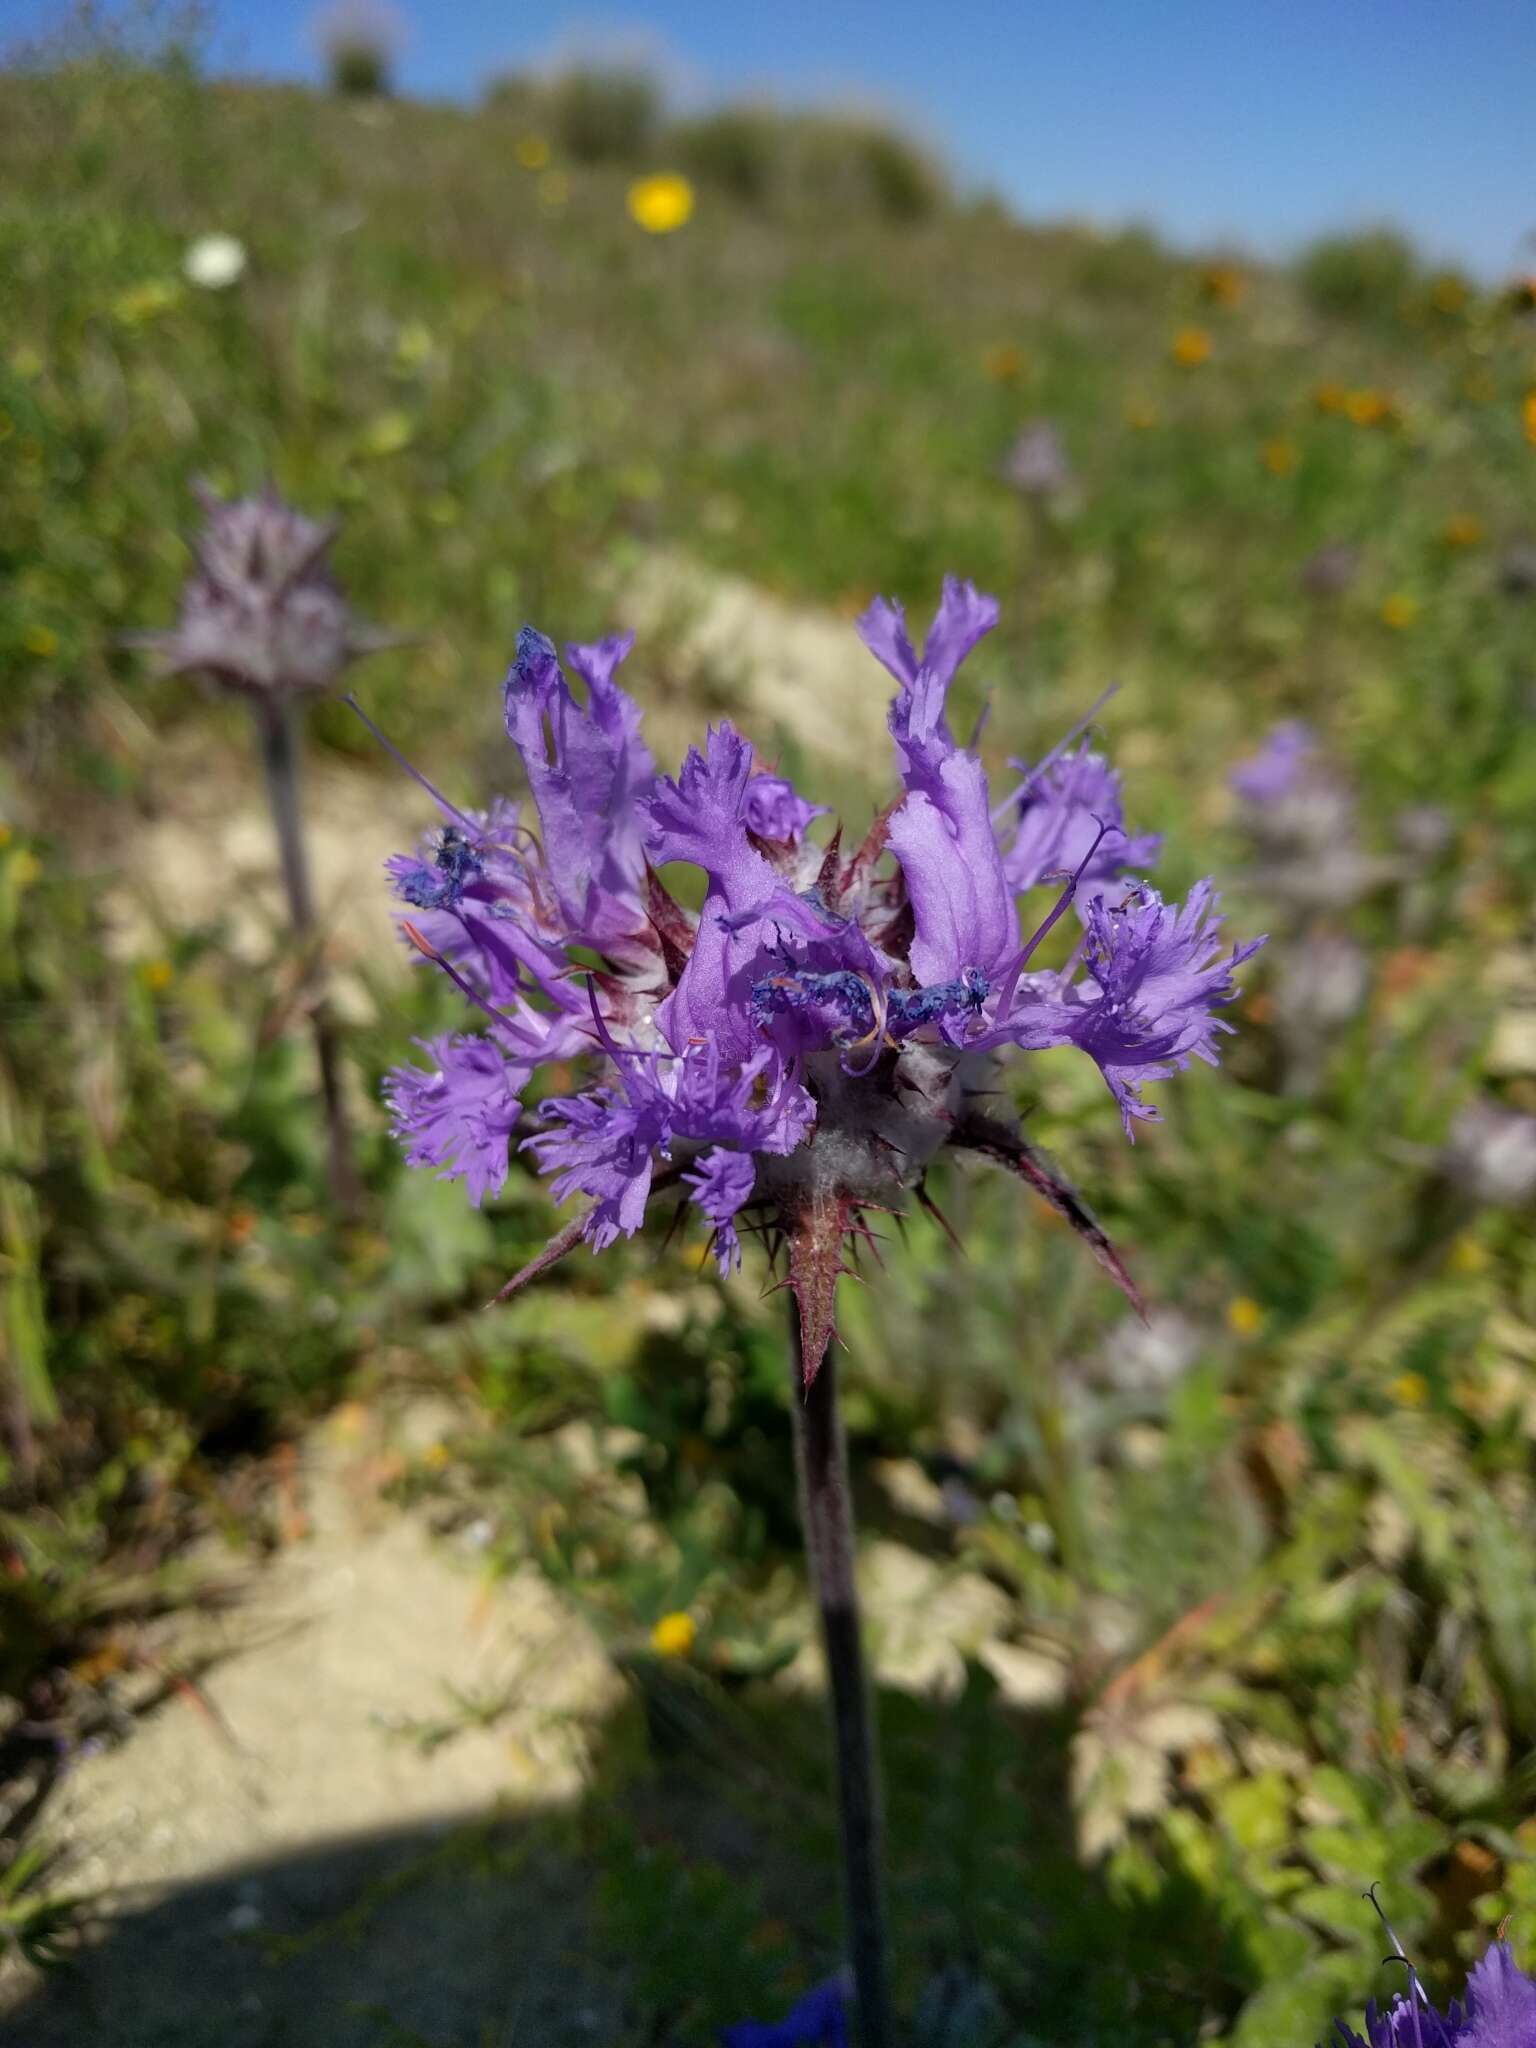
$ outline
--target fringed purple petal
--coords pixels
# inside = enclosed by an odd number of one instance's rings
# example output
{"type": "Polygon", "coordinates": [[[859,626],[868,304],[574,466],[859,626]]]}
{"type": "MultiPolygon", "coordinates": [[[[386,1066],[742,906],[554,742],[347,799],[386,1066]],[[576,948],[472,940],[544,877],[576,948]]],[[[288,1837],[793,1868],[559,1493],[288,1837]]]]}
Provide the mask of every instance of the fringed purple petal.
{"type": "Polygon", "coordinates": [[[741,1247],[735,1227],[735,1216],[752,1197],[757,1171],[749,1154],[717,1147],[700,1154],[694,1172],[685,1171],[681,1177],[693,1190],[692,1199],[715,1227],[715,1258],[722,1277],[741,1266],[741,1247]]]}
{"type": "Polygon", "coordinates": [[[448,1035],[418,1042],[433,1064],[427,1069],[408,1063],[392,1070],[383,1086],[395,1134],[404,1146],[409,1164],[436,1166],[443,1179],[463,1177],[471,1202],[478,1207],[487,1193],[499,1194],[509,1170],[509,1139],[522,1111],[515,1083],[518,1074],[495,1044],[486,1037],[448,1035]]]}

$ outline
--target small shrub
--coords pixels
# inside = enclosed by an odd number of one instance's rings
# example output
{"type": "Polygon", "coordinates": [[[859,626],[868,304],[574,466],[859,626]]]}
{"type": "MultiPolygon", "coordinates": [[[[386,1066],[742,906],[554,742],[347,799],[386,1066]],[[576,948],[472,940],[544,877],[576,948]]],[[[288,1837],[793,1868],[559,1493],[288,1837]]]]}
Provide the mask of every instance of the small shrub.
{"type": "Polygon", "coordinates": [[[317,26],[320,45],[326,60],[328,79],[332,91],[341,96],[363,98],[388,96],[392,90],[394,71],[403,33],[399,17],[379,0],[339,0],[321,16],[317,26]]]}
{"type": "Polygon", "coordinates": [[[1361,232],[1327,236],[1312,243],[1298,260],[1297,279],[1305,296],[1318,312],[1342,317],[1395,316],[1419,280],[1419,263],[1412,245],[1395,230],[1380,228],[1361,232]]]}
{"type": "Polygon", "coordinates": [[[679,159],[696,178],[714,184],[746,204],[764,204],[782,182],[788,140],[786,122],[767,109],[735,105],[676,125],[672,132],[672,145],[679,159]]]}
{"type": "Polygon", "coordinates": [[[894,221],[912,221],[928,216],[949,198],[947,180],[937,160],[899,134],[875,122],[853,117],[813,116],[798,123],[797,182],[804,196],[820,205],[877,212],[894,221]]]}
{"type": "Polygon", "coordinates": [[[642,156],[657,136],[662,112],[662,93],[656,80],[641,69],[585,66],[566,71],[550,88],[550,120],[556,136],[568,156],[581,162],[634,161],[642,156]]]}

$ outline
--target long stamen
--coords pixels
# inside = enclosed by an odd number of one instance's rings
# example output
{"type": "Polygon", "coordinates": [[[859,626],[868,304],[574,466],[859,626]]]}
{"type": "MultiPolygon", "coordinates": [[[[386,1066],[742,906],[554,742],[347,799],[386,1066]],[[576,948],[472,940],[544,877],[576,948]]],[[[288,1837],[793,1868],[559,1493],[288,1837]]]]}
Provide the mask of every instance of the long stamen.
{"type": "Polygon", "coordinates": [[[443,811],[461,824],[472,838],[478,835],[479,829],[465,813],[452,803],[406,758],[382,730],[362,708],[353,694],[349,692],[342,699],[356,714],[401,767],[426,791],[443,811]]]}
{"type": "Polygon", "coordinates": [[[492,1004],[462,975],[448,958],[430,943],[416,926],[408,920],[402,919],[400,928],[413,946],[427,959],[440,967],[471,1002],[495,1022],[514,1032],[519,1028],[515,1020],[492,1004]]]}
{"type": "Polygon", "coordinates": [[[1109,827],[1095,819],[1100,826],[1095,840],[1076,870],[1072,874],[1054,906],[1015,959],[1003,970],[998,1003],[994,1012],[994,1021],[1000,1023],[1005,1020],[1017,988],[1019,978],[1040,944],[1074,899],[1077,887],[1109,827]]]}
{"type": "Polygon", "coordinates": [[[1101,694],[1089,711],[1069,733],[1029,771],[1022,783],[992,811],[991,822],[995,824],[1008,815],[1017,802],[1093,723],[1105,706],[1118,692],[1121,686],[1117,681],[1109,685],[1101,694]]]}
{"type": "Polygon", "coordinates": [[[1411,1960],[1402,1946],[1376,1895],[1377,1886],[1373,1883],[1363,1895],[1368,1899],[1387,1933],[1395,1952],[1393,1960],[1401,1961],[1407,1971],[1410,1988],[1410,2007],[1413,2016],[1415,2048],[1423,2048],[1421,2007],[1428,2008],[1430,2001],[1411,1960]]]}
{"type": "Polygon", "coordinates": [[[871,1072],[881,1056],[886,1042],[886,1021],[888,1010],[888,992],[883,983],[878,987],[872,986],[866,976],[858,977],[870,991],[874,1013],[874,1022],[869,1032],[850,1046],[845,1051],[857,1051],[867,1043],[873,1044],[870,1056],[862,1067],[854,1068],[846,1065],[846,1058],[839,1061],[849,1078],[863,1078],[871,1072]]]}

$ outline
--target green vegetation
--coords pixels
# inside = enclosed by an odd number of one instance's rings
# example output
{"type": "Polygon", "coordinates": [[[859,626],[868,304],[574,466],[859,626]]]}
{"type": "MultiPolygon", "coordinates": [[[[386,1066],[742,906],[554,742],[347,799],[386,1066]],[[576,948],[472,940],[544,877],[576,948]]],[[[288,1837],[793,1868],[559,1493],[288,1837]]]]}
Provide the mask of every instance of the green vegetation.
{"type": "MultiPolygon", "coordinates": [[[[202,84],[191,66],[97,58],[0,81],[0,1086],[0,1668],[6,1772],[36,1760],[28,1716],[89,1734],[140,1613],[194,1594],[176,1560],[197,1527],[271,1539],[255,1476],[307,1417],[401,1378],[464,1392],[462,1434],[398,1481],[449,1521],[486,1518],[498,1561],[537,1560],[627,1652],[662,1615],[688,1609],[700,1630],[688,1662],[640,1660],[599,1849],[603,1927],[632,1977],[633,2041],[689,2041],[828,1964],[832,1845],[817,1745],[774,1681],[803,1638],[776,1305],[699,1273],[697,1242],[582,1259],[505,1313],[473,1312],[545,1237],[549,1205],[526,1173],[487,1215],[400,1167],[375,1104],[382,1070],[454,1011],[381,956],[348,1039],[370,1197],[356,1227],[328,1220],[299,962],[273,932],[236,946],[234,916],[123,935],[124,851],[188,776],[252,777],[237,717],[148,672],[124,638],[173,614],[195,475],[344,515],[337,565],[363,614],[419,639],[359,671],[366,704],[440,784],[477,799],[509,778],[495,687],[525,616],[565,640],[610,630],[653,564],[679,557],[844,617],[879,589],[924,612],[948,568],[1003,596],[1004,628],[972,663],[966,714],[990,695],[989,759],[1043,752],[1118,678],[1103,724],[1136,827],[1165,831],[1168,888],[1213,869],[1243,931],[1271,928],[1225,1067],[1162,1088],[1167,1122],[1130,1149],[1094,1077],[1050,1056],[1025,1064],[1033,1131],[1095,1203],[1149,1296],[1186,1320],[1174,1364],[1131,1347],[1122,1303],[1022,1193],[956,1174],[935,1191],[968,1256],[919,1215],[845,1307],[849,1410],[869,1526],[1004,1589],[1010,1638],[1058,1661],[1068,1704],[1026,1716],[977,1669],[950,1703],[893,1701],[886,1715],[904,2011],[932,2010],[941,1971],[976,2043],[1307,2043],[1378,1982],[1371,1880],[1429,1980],[1449,1983],[1506,1912],[1522,1959],[1536,1955],[1536,1598],[1536,1274],[1528,1218],[1457,1196],[1436,1163],[1455,1114],[1480,1093],[1536,1111],[1531,517],[1536,368],[1528,316],[1378,239],[1317,248],[1294,276],[1172,257],[1147,236],[1032,230],[921,175],[898,137],[743,109],[593,148],[572,110],[507,91],[480,112],[202,84]],[[1354,795],[1363,886],[1303,916],[1266,879],[1226,784],[1274,720],[1302,717],[1354,795]],[[1360,1003],[1306,1041],[1287,973],[1323,939],[1364,958],[1360,1003]],[[1018,429],[1043,416],[1060,429],[1074,480],[1027,508],[997,478],[1018,429]],[[699,185],[686,227],[649,235],[625,211],[635,170],[685,170],[699,185]],[[699,1789],[761,1848],[763,1898],[746,1897],[698,1829],[699,1789]],[[623,1486],[569,1468],[554,1433],[573,1420],[624,1429],[623,1486]],[[248,264],[224,290],[188,280],[185,249],[210,232],[238,236],[248,264]],[[872,1476],[896,1463],[935,1506],[920,1518],[872,1476]]],[[[737,703],[740,678],[689,667],[683,618],[644,642],[629,673],[640,699],[699,722],[737,703]]],[[[407,840],[421,810],[343,706],[313,712],[314,753],[364,776],[407,840]]],[[[0,1942],[58,1945],[34,1856],[0,1880],[0,1942]]],[[[861,826],[885,766],[859,757],[816,764],[861,826]]],[[[754,737],[803,759],[793,722],[754,737]]]]}

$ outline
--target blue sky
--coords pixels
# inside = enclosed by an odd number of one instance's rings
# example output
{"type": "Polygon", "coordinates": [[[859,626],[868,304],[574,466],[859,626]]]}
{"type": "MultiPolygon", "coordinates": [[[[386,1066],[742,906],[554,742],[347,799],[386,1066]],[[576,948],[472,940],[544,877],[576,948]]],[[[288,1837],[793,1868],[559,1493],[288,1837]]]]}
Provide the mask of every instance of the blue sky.
{"type": "MultiPolygon", "coordinates": [[[[1027,215],[1145,221],[1182,244],[1229,237],[1263,253],[1282,252],[1323,229],[1388,218],[1410,229],[1430,252],[1495,275],[1536,256],[1524,239],[1536,226],[1536,0],[1076,0],[1044,6],[1018,0],[775,0],[656,0],[639,11],[601,14],[539,0],[395,0],[409,32],[399,68],[405,90],[470,97],[490,72],[574,49],[589,53],[611,42],[651,50],[684,95],[698,99],[766,89],[785,99],[855,98],[882,107],[940,143],[965,178],[997,187],[1027,215]]],[[[316,77],[315,0],[213,0],[215,65],[282,76],[316,77]]],[[[59,16],[56,0],[0,0],[0,35],[33,34],[59,16]]]]}

